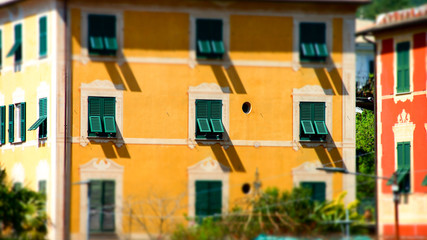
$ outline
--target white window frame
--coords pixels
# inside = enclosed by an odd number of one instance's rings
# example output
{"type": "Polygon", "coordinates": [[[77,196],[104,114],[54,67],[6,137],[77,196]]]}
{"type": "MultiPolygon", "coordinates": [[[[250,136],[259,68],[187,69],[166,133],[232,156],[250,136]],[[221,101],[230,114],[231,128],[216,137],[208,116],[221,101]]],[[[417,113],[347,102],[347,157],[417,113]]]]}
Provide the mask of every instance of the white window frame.
{"type": "Polygon", "coordinates": [[[221,88],[218,84],[212,83],[203,83],[195,87],[189,87],[188,94],[189,96],[189,100],[188,104],[189,108],[188,125],[188,146],[193,149],[197,144],[195,137],[196,133],[196,112],[196,100],[222,100],[222,121],[224,129],[223,138],[220,140],[197,140],[198,141],[202,141],[207,144],[224,143],[229,141],[229,108],[230,104],[229,99],[229,95],[230,91],[228,87],[221,88]]]}
{"type": "Polygon", "coordinates": [[[125,90],[122,84],[114,85],[111,81],[107,80],[96,80],[88,84],[82,83],[80,88],[81,92],[81,96],[80,100],[81,107],[80,136],[79,141],[82,146],[86,146],[90,141],[99,142],[103,142],[110,141],[115,143],[119,147],[123,145],[124,141],[122,136],[123,130],[123,90],[125,90]],[[88,100],[89,96],[94,97],[114,97],[116,102],[115,107],[115,111],[116,115],[115,117],[117,130],[115,138],[108,138],[88,137],[88,100]]]}
{"type": "Polygon", "coordinates": [[[201,11],[199,12],[195,12],[191,13],[190,18],[190,24],[189,55],[189,59],[190,59],[189,63],[190,67],[194,68],[197,64],[212,65],[224,65],[224,63],[230,61],[229,53],[230,39],[230,14],[228,13],[213,11],[201,11]],[[197,59],[197,54],[196,31],[196,19],[203,19],[222,20],[223,28],[222,26],[223,34],[223,42],[225,51],[222,59],[214,60],[216,59],[197,59]]]}
{"type": "Polygon", "coordinates": [[[414,168],[414,135],[415,125],[410,119],[410,114],[405,111],[403,108],[402,111],[397,117],[397,121],[392,127],[394,135],[394,169],[397,170],[398,165],[397,144],[401,142],[410,142],[410,167],[411,171],[409,172],[410,176],[410,192],[407,194],[414,193],[414,176],[413,172],[414,168]]]}
{"type": "Polygon", "coordinates": [[[123,11],[119,10],[107,10],[101,9],[103,10],[92,8],[83,8],[81,14],[81,19],[80,23],[81,29],[81,36],[80,40],[81,52],[81,61],[85,64],[90,61],[106,61],[115,62],[124,57],[123,52],[123,11]],[[89,48],[87,44],[88,42],[88,16],[91,14],[112,15],[116,16],[116,32],[117,50],[115,56],[93,56],[89,55],[89,48]]]}
{"type": "Polygon", "coordinates": [[[303,87],[298,89],[294,88],[292,93],[293,99],[293,140],[292,144],[294,150],[297,150],[303,145],[311,147],[315,147],[321,145],[327,147],[327,144],[332,142],[332,133],[333,129],[332,122],[333,111],[332,98],[333,94],[332,89],[324,89],[317,85],[307,85],[303,87]],[[328,134],[326,138],[326,142],[322,142],[300,141],[300,102],[325,102],[325,123],[328,130],[328,134]]]}

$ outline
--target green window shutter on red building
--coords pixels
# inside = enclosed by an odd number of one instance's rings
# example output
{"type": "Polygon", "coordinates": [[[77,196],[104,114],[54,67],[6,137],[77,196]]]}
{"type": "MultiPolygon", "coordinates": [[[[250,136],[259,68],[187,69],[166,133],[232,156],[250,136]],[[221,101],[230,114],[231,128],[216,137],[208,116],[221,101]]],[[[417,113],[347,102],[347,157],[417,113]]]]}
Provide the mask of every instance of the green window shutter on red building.
{"type": "Polygon", "coordinates": [[[4,106],[0,106],[0,142],[1,144],[5,144],[5,140],[6,130],[5,132],[6,126],[6,107],[4,106]]]}
{"type": "Polygon", "coordinates": [[[9,127],[8,132],[9,138],[9,142],[14,142],[14,106],[15,105],[11,104],[9,106],[9,127]]]}
{"type": "Polygon", "coordinates": [[[402,42],[397,44],[396,49],[397,47],[397,89],[396,89],[398,93],[403,92],[409,92],[410,90],[410,76],[409,67],[410,57],[409,53],[410,47],[410,43],[408,42],[402,42]]]}
{"type": "Polygon", "coordinates": [[[46,56],[47,54],[47,18],[46,16],[39,18],[39,56],[46,56]]]}

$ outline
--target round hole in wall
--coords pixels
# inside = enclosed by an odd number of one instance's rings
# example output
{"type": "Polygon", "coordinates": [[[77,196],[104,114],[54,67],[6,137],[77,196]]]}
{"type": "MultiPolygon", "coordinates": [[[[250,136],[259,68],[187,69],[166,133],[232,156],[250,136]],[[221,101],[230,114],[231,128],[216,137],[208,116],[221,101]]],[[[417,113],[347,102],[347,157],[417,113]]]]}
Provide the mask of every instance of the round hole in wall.
{"type": "Polygon", "coordinates": [[[248,194],[250,192],[251,188],[250,184],[248,183],[246,183],[242,185],[242,191],[244,194],[248,194]]]}
{"type": "Polygon", "coordinates": [[[251,111],[251,103],[247,102],[245,102],[244,104],[243,102],[242,109],[245,114],[249,114],[251,111]]]}

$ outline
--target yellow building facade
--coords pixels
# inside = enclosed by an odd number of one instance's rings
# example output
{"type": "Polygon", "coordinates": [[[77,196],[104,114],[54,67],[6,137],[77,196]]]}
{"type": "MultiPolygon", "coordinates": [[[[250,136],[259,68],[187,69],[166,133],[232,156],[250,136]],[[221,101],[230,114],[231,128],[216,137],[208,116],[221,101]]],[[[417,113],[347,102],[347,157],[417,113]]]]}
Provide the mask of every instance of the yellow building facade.
{"type": "MultiPolygon", "coordinates": [[[[26,73],[33,79],[38,72],[42,76],[28,84],[15,80],[0,82],[5,106],[12,102],[10,89],[21,88],[33,93],[40,83],[52,78],[49,90],[52,100],[48,98],[48,140],[53,139],[51,145],[26,147],[7,143],[2,146],[1,158],[8,169],[19,162],[26,171],[36,164],[18,157],[17,153],[48,159],[50,172],[56,168],[61,177],[55,197],[62,199],[60,214],[66,218],[56,236],[68,236],[72,239],[85,239],[88,233],[97,238],[142,239],[159,232],[173,230],[157,223],[164,216],[168,226],[185,221],[185,217],[225,214],[235,206],[241,206],[256,190],[253,183],[257,172],[263,189],[273,186],[285,191],[303,185],[310,186],[320,199],[332,199],[347,190],[346,202],[355,200],[355,177],[319,172],[316,167],[345,167],[350,171],[355,171],[354,14],[360,1],[324,1],[179,1],[68,1],[50,3],[54,33],[48,30],[50,46],[55,46],[56,52],[49,48],[47,57],[53,61],[44,63],[33,53],[34,70],[2,72],[1,78],[25,78],[22,74],[26,73]],[[53,155],[58,156],[56,166],[52,166],[53,155]],[[58,141],[49,135],[55,133],[58,141]],[[7,156],[13,160],[3,161],[7,156]]],[[[37,111],[27,101],[27,122],[37,121],[37,111]]],[[[10,20],[1,26],[10,35],[15,21],[10,20]]],[[[30,14],[23,20],[36,25],[38,15],[30,14]]],[[[3,51],[4,67],[13,65],[3,51]]],[[[27,143],[32,139],[37,142],[37,137],[27,130],[27,143]]],[[[34,0],[13,5],[23,9],[34,0]]],[[[9,49],[13,44],[10,36],[3,46],[9,49]]],[[[24,33],[23,40],[35,45],[34,38],[26,38],[24,33]]],[[[35,106],[38,99],[34,97],[31,104],[35,106]]]]}

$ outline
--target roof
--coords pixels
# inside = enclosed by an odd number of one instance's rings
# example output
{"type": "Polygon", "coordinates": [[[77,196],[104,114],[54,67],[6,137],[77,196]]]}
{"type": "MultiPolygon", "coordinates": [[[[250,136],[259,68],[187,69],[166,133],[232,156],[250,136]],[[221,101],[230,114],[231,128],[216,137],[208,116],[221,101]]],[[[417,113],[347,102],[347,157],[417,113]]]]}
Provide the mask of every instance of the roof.
{"type": "Polygon", "coordinates": [[[0,7],[2,7],[18,2],[23,0],[0,0],[0,7]]]}
{"type": "MultiPolygon", "coordinates": [[[[374,21],[373,20],[361,19],[356,19],[356,32],[370,28],[375,25],[374,21]]],[[[367,42],[362,36],[358,36],[356,39],[356,43],[367,43],[367,42]]],[[[374,40],[373,37],[368,37],[368,39],[372,41],[374,40]]]]}
{"type": "Polygon", "coordinates": [[[376,21],[374,25],[360,30],[356,32],[356,35],[361,35],[372,34],[372,33],[406,26],[416,24],[427,22],[427,4],[418,7],[410,8],[381,14],[377,16],[376,21]]]}

